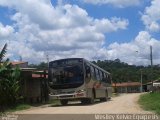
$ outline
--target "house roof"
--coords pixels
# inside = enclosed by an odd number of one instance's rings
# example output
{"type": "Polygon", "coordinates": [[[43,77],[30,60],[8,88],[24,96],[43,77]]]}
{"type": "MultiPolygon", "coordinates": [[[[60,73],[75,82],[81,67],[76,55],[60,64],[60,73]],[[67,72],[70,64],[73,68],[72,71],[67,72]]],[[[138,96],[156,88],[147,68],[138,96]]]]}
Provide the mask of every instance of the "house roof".
{"type": "Polygon", "coordinates": [[[112,83],[112,84],[113,87],[118,86],[116,87],[121,87],[134,86],[140,86],[142,84],[139,82],[123,82],[121,83],[112,83]]]}
{"type": "Polygon", "coordinates": [[[9,62],[13,65],[17,65],[27,63],[29,62],[19,61],[17,62],[9,62]]]}
{"type": "MultiPolygon", "coordinates": [[[[148,82],[142,85],[151,85],[152,84],[152,80],[151,82],[148,82]]],[[[158,82],[160,82],[159,78],[158,80],[154,80],[153,83],[158,82]]]]}

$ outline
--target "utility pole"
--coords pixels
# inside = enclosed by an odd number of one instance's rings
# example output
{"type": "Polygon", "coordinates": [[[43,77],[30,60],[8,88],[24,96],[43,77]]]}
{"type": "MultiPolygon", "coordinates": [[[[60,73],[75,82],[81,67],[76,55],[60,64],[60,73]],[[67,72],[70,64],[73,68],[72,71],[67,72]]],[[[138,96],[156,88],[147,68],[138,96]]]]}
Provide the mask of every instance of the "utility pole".
{"type": "Polygon", "coordinates": [[[23,62],[22,61],[22,56],[20,54],[19,59],[19,61],[23,62]]]}
{"type": "Polygon", "coordinates": [[[151,75],[152,87],[152,91],[153,89],[153,64],[152,51],[152,46],[150,46],[150,56],[151,68],[151,75]]]}
{"type": "Polygon", "coordinates": [[[142,84],[144,84],[142,82],[143,78],[142,69],[140,69],[141,73],[141,92],[143,92],[143,88],[142,84]]]}
{"type": "Polygon", "coordinates": [[[49,55],[47,53],[46,57],[48,66],[49,66],[49,55]]]}
{"type": "MultiPolygon", "coordinates": [[[[142,67],[140,70],[140,76],[141,74],[140,79],[141,87],[140,88],[140,92],[143,92],[143,76],[142,67]]],[[[138,51],[135,52],[138,54],[138,51]]],[[[138,55],[137,58],[135,59],[138,59],[138,55]]]]}

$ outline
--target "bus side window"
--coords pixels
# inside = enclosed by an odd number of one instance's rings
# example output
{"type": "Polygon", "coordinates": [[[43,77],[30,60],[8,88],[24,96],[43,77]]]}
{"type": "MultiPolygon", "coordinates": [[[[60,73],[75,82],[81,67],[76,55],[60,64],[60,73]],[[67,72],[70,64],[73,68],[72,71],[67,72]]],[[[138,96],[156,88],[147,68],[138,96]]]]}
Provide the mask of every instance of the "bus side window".
{"type": "Polygon", "coordinates": [[[104,73],[104,77],[103,80],[106,84],[108,82],[107,78],[107,74],[104,73]]]}
{"type": "Polygon", "coordinates": [[[111,79],[109,75],[106,74],[106,82],[110,84],[111,83],[111,79]]]}
{"type": "Polygon", "coordinates": [[[92,65],[91,68],[91,76],[94,80],[96,78],[95,71],[94,67],[92,65]]]}
{"type": "Polygon", "coordinates": [[[106,84],[106,79],[105,74],[106,73],[102,72],[102,82],[105,82],[106,84]]]}
{"type": "Polygon", "coordinates": [[[85,66],[86,74],[86,78],[90,78],[91,76],[90,66],[86,65],[85,66]]]}
{"type": "Polygon", "coordinates": [[[103,78],[102,71],[99,70],[100,79],[102,82],[103,78]]]}
{"type": "Polygon", "coordinates": [[[111,76],[108,75],[108,83],[112,84],[110,83],[112,83],[111,76]]]}
{"type": "Polygon", "coordinates": [[[99,80],[100,80],[99,70],[96,68],[95,67],[96,79],[99,80]]]}
{"type": "Polygon", "coordinates": [[[103,75],[102,81],[106,83],[107,82],[106,79],[106,74],[104,72],[103,75]]]}

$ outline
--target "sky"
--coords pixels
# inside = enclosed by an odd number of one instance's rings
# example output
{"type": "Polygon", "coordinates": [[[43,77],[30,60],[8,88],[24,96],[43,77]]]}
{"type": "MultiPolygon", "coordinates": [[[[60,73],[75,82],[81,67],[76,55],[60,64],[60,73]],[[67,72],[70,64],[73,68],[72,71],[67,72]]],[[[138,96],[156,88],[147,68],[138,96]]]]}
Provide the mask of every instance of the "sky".
{"type": "Polygon", "coordinates": [[[39,63],[47,60],[47,56],[50,61],[58,59],[74,57],[81,57],[90,60],[110,60],[119,59],[123,62],[133,65],[146,65],[150,64],[150,46],[153,46],[153,64],[160,64],[160,4],[160,0],[22,0],[0,0],[0,48],[2,48],[6,42],[8,45],[7,53],[6,57],[13,61],[17,61],[21,59],[30,63],[39,63]]]}

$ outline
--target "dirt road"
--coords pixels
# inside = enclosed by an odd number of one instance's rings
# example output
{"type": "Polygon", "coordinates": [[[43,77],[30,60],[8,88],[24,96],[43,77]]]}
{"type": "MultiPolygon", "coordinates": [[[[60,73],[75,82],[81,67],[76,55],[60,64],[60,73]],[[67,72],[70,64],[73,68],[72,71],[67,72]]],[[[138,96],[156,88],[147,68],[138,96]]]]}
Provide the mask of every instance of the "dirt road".
{"type": "Polygon", "coordinates": [[[104,114],[119,114],[123,113],[136,114],[136,113],[141,114],[147,114],[152,113],[147,111],[142,110],[138,104],[137,105],[137,101],[140,95],[140,93],[133,93],[131,94],[123,94],[117,97],[114,97],[110,100],[106,102],[96,102],[95,104],[91,105],[83,105],[79,103],[70,103],[69,105],[65,106],[52,106],[41,108],[35,108],[18,112],[18,113],[27,114],[104,114]]]}

